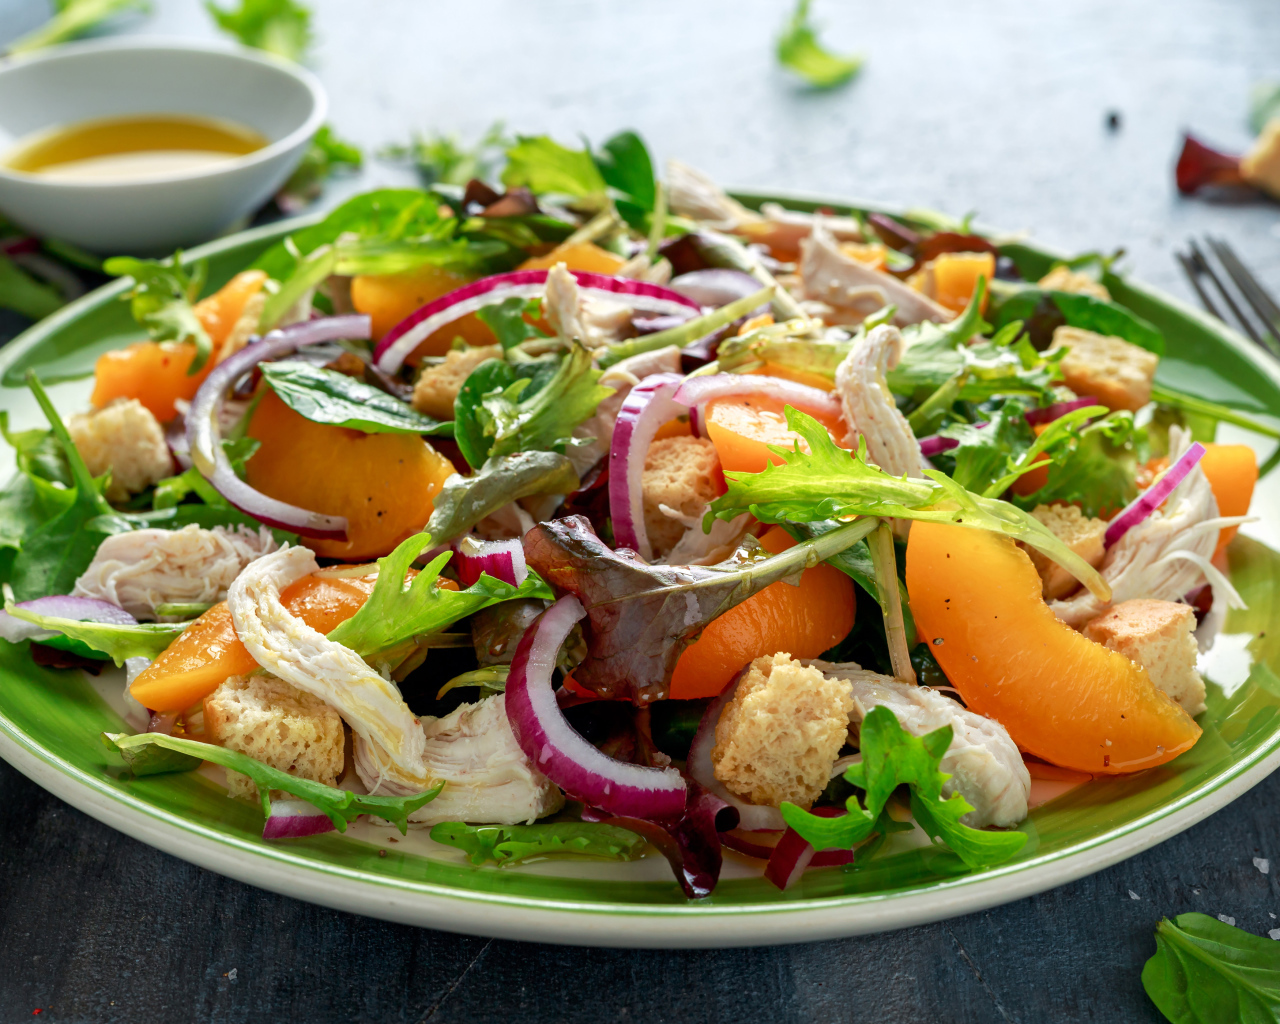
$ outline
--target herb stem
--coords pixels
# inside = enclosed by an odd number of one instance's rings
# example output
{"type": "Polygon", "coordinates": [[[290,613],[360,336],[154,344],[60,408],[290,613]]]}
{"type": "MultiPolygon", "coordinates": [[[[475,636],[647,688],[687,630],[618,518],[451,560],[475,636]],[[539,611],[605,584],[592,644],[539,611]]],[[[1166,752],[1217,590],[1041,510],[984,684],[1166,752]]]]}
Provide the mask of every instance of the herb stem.
{"type": "Polygon", "coordinates": [[[878,599],[882,610],[893,672],[896,678],[911,685],[917,685],[917,678],[910,659],[900,597],[898,591],[898,575],[893,543],[893,533],[891,525],[886,520],[877,520],[878,524],[868,542],[877,582],[878,599]]]}
{"type": "Polygon", "coordinates": [[[648,239],[647,257],[650,265],[654,264],[658,258],[659,249],[665,236],[668,209],[666,189],[661,181],[655,181],[655,202],[648,239]]]}
{"type": "Polygon", "coordinates": [[[730,303],[708,314],[694,318],[673,328],[610,346],[598,359],[598,364],[603,370],[631,356],[653,351],[673,345],[681,347],[734,321],[769,301],[777,289],[775,284],[730,303]]]}

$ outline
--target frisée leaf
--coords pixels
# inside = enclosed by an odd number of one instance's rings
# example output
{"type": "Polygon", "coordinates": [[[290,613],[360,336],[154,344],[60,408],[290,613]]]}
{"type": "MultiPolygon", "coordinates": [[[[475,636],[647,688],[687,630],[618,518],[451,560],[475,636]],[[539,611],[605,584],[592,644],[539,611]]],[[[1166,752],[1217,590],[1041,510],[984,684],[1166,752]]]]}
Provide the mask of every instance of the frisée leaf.
{"type": "Polygon", "coordinates": [[[152,340],[195,343],[196,354],[187,371],[190,376],[204,367],[212,352],[212,341],[194,311],[193,305],[204,285],[207,273],[207,263],[201,261],[188,270],[182,264],[180,251],[165,260],[148,260],[122,256],[106,260],[103,265],[104,271],[114,276],[127,276],[133,278],[133,287],[121,297],[129,302],[134,319],[147,330],[152,340]]]}

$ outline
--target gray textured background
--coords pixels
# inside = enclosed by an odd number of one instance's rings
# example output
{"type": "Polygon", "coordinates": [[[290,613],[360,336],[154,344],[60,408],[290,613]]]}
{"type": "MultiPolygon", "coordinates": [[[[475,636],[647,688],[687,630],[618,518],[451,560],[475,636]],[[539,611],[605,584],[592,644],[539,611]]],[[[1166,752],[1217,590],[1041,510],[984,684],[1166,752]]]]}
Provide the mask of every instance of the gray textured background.
{"type": "MultiPolygon", "coordinates": [[[[1275,286],[1280,288],[1280,207],[1266,203],[1214,205],[1176,197],[1171,168],[1184,126],[1231,149],[1244,147],[1247,87],[1259,77],[1280,78],[1280,9],[1273,0],[1209,0],[946,3],[815,2],[830,45],[867,53],[869,65],[851,88],[811,94],[773,67],[772,37],[790,5],[762,0],[645,3],[392,0],[317,0],[317,69],[333,95],[333,123],[370,149],[431,128],[475,136],[498,117],[514,130],[601,139],[624,125],[641,130],[658,156],[679,156],[734,184],[823,192],[966,212],[1068,250],[1127,248],[1133,273],[1186,297],[1169,252],[1190,233],[1220,232],[1275,286]],[[1111,109],[1122,114],[1119,132],[1104,126],[1111,109]]],[[[1228,914],[1256,934],[1276,926],[1280,894],[1251,858],[1280,863],[1276,777],[1203,824],[1123,865],[1033,899],[955,921],[857,940],[759,950],[648,952],[576,950],[465,938],[360,919],[264,893],[184,864],[98,825],[0,764],[0,1018],[72,1021],[714,1021],[738,1016],[771,1021],[1156,1021],[1138,980],[1158,917],[1190,910],[1228,914]]],[[[156,16],[128,27],[149,34],[210,35],[210,23],[195,0],[156,0],[156,16]]],[[[45,0],[0,0],[0,43],[40,22],[45,0]]],[[[406,180],[399,170],[375,162],[359,184],[406,180]]]]}

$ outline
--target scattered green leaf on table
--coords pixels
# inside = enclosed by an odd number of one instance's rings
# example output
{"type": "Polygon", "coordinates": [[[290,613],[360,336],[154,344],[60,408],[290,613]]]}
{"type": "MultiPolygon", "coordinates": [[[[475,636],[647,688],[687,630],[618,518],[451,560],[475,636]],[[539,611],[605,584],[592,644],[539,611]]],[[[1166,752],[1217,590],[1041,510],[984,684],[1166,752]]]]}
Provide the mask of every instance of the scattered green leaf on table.
{"type": "Polygon", "coordinates": [[[643,855],[647,841],[634,832],[609,824],[565,821],[527,825],[470,825],[460,822],[444,822],[433,826],[430,835],[434,841],[460,849],[477,865],[490,861],[503,866],[546,859],[577,858],[582,857],[623,861],[635,860],[643,855]]]}
{"type": "Polygon", "coordinates": [[[130,303],[133,317],[155,341],[192,342],[196,347],[196,355],[187,372],[193,375],[204,367],[212,352],[212,341],[192,308],[204,284],[208,266],[203,260],[189,269],[182,266],[180,251],[167,260],[146,260],[129,257],[114,257],[104,262],[104,271],[115,276],[130,276],[134,281],[133,287],[121,297],[130,303]]]}
{"type": "Polygon", "coordinates": [[[372,433],[422,434],[447,437],[453,434],[453,422],[442,422],[418,412],[405,402],[359,379],[300,360],[283,360],[262,365],[263,377],[277,395],[294,411],[310,421],[372,433]]]}
{"type": "Polygon", "coordinates": [[[10,45],[8,52],[15,55],[28,53],[77,38],[110,19],[129,10],[150,12],[150,4],[143,0],[54,0],[55,14],[47,23],[10,45]]]}
{"type": "Polygon", "coordinates": [[[206,8],[220,29],[247,46],[267,51],[290,61],[300,62],[305,58],[312,42],[310,9],[292,0],[240,0],[238,8],[223,8],[207,0],[206,8]]]}
{"type": "Polygon", "coordinates": [[[286,213],[296,213],[319,198],[325,181],[340,171],[356,171],[363,165],[363,154],[359,147],[336,136],[327,123],[318,130],[298,166],[276,195],[277,202],[286,213]]]}
{"type": "Polygon", "coordinates": [[[818,39],[816,30],[809,18],[810,0],[799,0],[777,43],[777,58],[780,64],[798,75],[815,88],[826,89],[842,85],[851,80],[862,67],[865,59],[860,56],[844,56],[835,54],[824,48],[818,39]]]}

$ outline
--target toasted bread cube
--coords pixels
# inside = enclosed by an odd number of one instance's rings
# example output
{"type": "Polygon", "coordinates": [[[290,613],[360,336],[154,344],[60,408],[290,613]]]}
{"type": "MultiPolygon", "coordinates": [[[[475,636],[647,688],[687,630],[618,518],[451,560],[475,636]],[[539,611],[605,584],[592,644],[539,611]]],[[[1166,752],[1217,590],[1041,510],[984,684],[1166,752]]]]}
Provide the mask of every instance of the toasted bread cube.
{"type": "MultiPolygon", "coordinates": [[[[1095,568],[1100,565],[1105,554],[1106,520],[1084,516],[1080,509],[1073,505],[1056,504],[1052,505],[1038,505],[1031,514],[1073,551],[1095,568]]],[[[1046,600],[1061,598],[1075,591],[1081,585],[1069,572],[1038,551],[1028,548],[1028,553],[1042,580],[1042,593],[1046,600]]]]}
{"type": "Polygon", "coordinates": [[[1115,336],[1106,336],[1078,328],[1063,326],[1054,330],[1053,349],[1068,349],[1060,363],[1066,385],[1079,395],[1095,397],[1110,409],[1135,411],[1149,403],[1153,379],[1159,359],[1157,355],[1115,336]]]}
{"type": "Polygon", "coordinates": [[[679,542],[691,520],[701,518],[707,504],[723,491],[723,478],[714,444],[710,440],[688,436],[676,436],[653,441],[646,454],[642,484],[645,529],[656,556],[665,555],[679,542]],[[660,506],[664,506],[681,516],[676,518],[664,513],[660,506]]]}
{"type": "Polygon", "coordinates": [[[105,497],[119,503],[174,474],[174,464],[161,427],[155,416],[136,399],[118,399],[101,409],[72,416],[67,422],[68,432],[91,474],[96,477],[109,470],[112,474],[105,497]]]}
{"type": "Polygon", "coordinates": [[[1064,264],[1060,264],[1039,280],[1037,285],[1042,289],[1089,295],[1105,301],[1110,301],[1111,295],[1106,287],[1086,274],[1071,269],[1064,264]]]}
{"type": "MultiPolygon", "coordinates": [[[[204,719],[210,741],[247,755],[284,772],[327,785],[334,786],[343,769],[345,740],[342,720],[336,711],[323,701],[272,675],[231,676],[204,701],[204,719]]],[[[257,801],[257,787],[246,775],[228,770],[226,779],[231,796],[257,801]]]]}
{"type": "Polygon", "coordinates": [[[1145,669],[1154,684],[1193,716],[1205,711],[1205,684],[1196,670],[1198,648],[1194,635],[1196,621],[1193,609],[1182,603],[1151,599],[1133,599],[1119,604],[1086,624],[1083,632],[1086,637],[1124,655],[1145,669]]]}
{"type": "Polygon", "coordinates": [[[501,358],[502,350],[500,345],[452,349],[445,357],[444,362],[426,368],[415,383],[411,404],[417,411],[440,420],[452,420],[454,416],[454,403],[463,384],[472,371],[489,359],[501,358]]]}
{"type": "Polygon", "coordinates": [[[716,727],[716,743],[712,753],[715,777],[735,793],[759,805],[777,806],[787,800],[808,808],[828,784],[832,767],[846,739],[853,702],[848,682],[827,678],[816,668],[804,666],[782,652],[755,659],[739,683],[733,700],[724,708],[716,727]]]}
{"type": "Polygon", "coordinates": [[[1240,170],[1243,177],[1250,183],[1276,197],[1280,197],[1280,118],[1273,118],[1266,124],[1251,148],[1240,160],[1240,170]]]}

